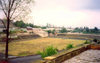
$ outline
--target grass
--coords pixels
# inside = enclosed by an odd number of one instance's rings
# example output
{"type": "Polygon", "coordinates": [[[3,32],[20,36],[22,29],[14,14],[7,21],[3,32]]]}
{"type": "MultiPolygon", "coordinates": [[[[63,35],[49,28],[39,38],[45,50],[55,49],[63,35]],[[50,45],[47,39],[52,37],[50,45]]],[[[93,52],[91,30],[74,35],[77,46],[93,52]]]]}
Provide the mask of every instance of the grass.
{"type": "MultiPolygon", "coordinates": [[[[66,44],[73,44],[73,46],[77,46],[76,45],[84,43],[84,40],[79,40],[71,39],[67,39],[53,38],[37,38],[39,39],[28,40],[24,41],[12,42],[9,43],[9,53],[10,55],[19,56],[24,56],[37,54],[37,51],[42,51],[47,47],[51,45],[52,45],[59,50],[61,50],[65,48],[66,46],[66,44]]],[[[3,46],[5,45],[0,43],[0,52],[4,52],[3,51],[5,47],[3,46]]]]}
{"type": "Polygon", "coordinates": [[[40,54],[42,58],[56,54],[57,54],[57,49],[52,46],[49,46],[42,52],[39,51],[38,54],[40,54]]]}
{"type": "Polygon", "coordinates": [[[67,44],[66,49],[69,49],[74,48],[73,45],[74,44],[67,44]]]}

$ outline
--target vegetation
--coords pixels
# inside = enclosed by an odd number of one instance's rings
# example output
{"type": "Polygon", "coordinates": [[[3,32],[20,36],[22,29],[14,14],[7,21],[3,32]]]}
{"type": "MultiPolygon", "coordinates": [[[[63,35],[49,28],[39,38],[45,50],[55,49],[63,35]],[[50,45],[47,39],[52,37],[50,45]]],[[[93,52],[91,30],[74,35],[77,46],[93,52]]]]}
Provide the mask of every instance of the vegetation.
{"type": "Polygon", "coordinates": [[[35,28],[39,28],[46,29],[46,26],[41,27],[41,26],[34,25],[30,23],[24,23],[24,21],[20,20],[22,21],[18,21],[14,22],[14,24],[16,27],[25,28],[29,26],[30,27],[35,28]]]}
{"type": "Polygon", "coordinates": [[[16,27],[25,28],[28,26],[33,27],[34,27],[34,25],[30,23],[28,24],[29,23],[25,23],[22,21],[18,21],[14,22],[14,24],[16,27]]]}
{"type": "Polygon", "coordinates": [[[55,32],[55,28],[52,32],[52,34],[55,34],[56,30],[55,32]]]}
{"type": "MultiPolygon", "coordinates": [[[[37,50],[38,51],[42,52],[46,47],[47,49],[47,47],[52,45],[53,47],[58,49],[59,50],[65,49],[66,45],[69,44],[73,44],[73,46],[77,46],[76,45],[84,43],[84,40],[80,40],[68,39],[52,38],[37,38],[39,39],[34,39],[30,40],[20,41],[10,42],[9,45],[9,55],[22,56],[32,55],[37,54],[37,50]]],[[[3,53],[5,49],[5,44],[4,43],[0,43],[0,51],[3,53]]]]}
{"type": "Polygon", "coordinates": [[[53,33],[55,33],[55,29],[53,30],[49,30],[47,31],[49,35],[49,33],[55,34],[53,33]]]}
{"type": "Polygon", "coordinates": [[[48,27],[44,26],[40,28],[45,29],[48,27]]]}
{"type": "Polygon", "coordinates": [[[40,54],[42,58],[56,54],[57,54],[57,49],[52,46],[49,46],[42,52],[39,51],[38,54],[40,54]]]}
{"type": "Polygon", "coordinates": [[[48,34],[53,32],[50,30],[46,31],[48,32],[48,34]]]}
{"type": "Polygon", "coordinates": [[[60,31],[60,33],[67,33],[67,32],[66,28],[63,27],[60,31]]]}
{"type": "Polygon", "coordinates": [[[83,43],[86,44],[90,44],[91,42],[87,40],[83,43]]]}
{"type": "Polygon", "coordinates": [[[69,49],[74,48],[73,44],[67,44],[66,49],[69,49]]]}
{"type": "MultiPolygon", "coordinates": [[[[19,16],[19,20],[23,15],[25,17],[26,16],[29,14],[31,9],[28,7],[31,5],[28,5],[32,3],[32,0],[2,0],[4,1],[0,0],[0,11],[3,12],[4,15],[2,16],[5,17],[7,19],[6,26],[7,24],[6,29],[6,38],[7,36],[6,41],[6,45],[5,49],[6,47],[5,52],[5,60],[9,61],[8,60],[8,48],[9,40],[9,36],[10,32],[9,34],[9,28],[11,27],[9,27],[12,19],[12,21],[18,19],[19,16]],[[26,5],[23,5],[24,4],[26,5]],[[27,10],[26,11],[26,9],[27,9],[27,10]]],[[[24,18],[24,19],[25,19],[26,18],[24,18]]]]}
{"type": "Polygon", "coordinates": [[[17,32],[18,31],[14,30],[10,30],[10,32],[8,33],[13,34],[17,32]]]}
{"type": "Polygon", "coordinates": [[[96,27],[92,28],[94,29],[90,29],[87,27],[81,28],[83,27],[77,28],[79,27],[75,28],[73,32],[84,33],[92,34],[96,34],[100,33],[100,30],[96,27]]]}

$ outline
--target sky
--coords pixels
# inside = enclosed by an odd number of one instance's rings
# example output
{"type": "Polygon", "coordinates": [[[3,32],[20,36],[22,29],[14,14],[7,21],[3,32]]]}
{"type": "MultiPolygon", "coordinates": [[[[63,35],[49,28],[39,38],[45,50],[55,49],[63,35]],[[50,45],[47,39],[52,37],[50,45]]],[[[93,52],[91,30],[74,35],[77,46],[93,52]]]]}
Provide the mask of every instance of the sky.
{"type": "Polygon", "coordinates": [[[35,23],[33,24],[38,25],[46,25],[47,23],[57,26],[73,27],[82,27],[87,26],[92,28],[95,27],[99,27],[100,29],[100,21],[99,23],[100,19],[100,0],[35,0],[35,2],[33,6],[32,7],[32,11],[31,16],[33,16],[33,20],[29,22],[35,23]]]}
{"type": "MultiPolygon", "coordinates": [[[[34,0],[34,4],[30,6],[32,11],[30,14],[29,18],[28,20],[30,21],[26,21],[32,23],[36,25],[47,25],[47,23],[51,24],[55,26],[58,26],[63,27],[61,26],[68,27],[82,27],[86,26],[91,28],[96,27],[100,28],[100,0],[34,0]]],[[[2,17],[2,13],[1,12],[0,17],[2,17]]]]}

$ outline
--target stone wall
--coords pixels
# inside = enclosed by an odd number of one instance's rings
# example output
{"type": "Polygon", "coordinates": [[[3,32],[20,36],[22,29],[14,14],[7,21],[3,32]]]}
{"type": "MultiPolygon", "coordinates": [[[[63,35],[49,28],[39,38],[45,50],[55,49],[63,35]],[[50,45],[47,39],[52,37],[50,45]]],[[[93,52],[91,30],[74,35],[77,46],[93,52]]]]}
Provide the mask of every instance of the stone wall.
{"type": "Polygon", "coordinates": [[[75,56],[81,53],[82,52],[83,52],[91,48],[90,45],[85,45],[83,46],[71,49],[70,50],[59,53],[53,56],[50,56],[43,59],[46,60],[42,63],[60,63],[75,56]]]}
{"type": "Polygon", "coordinates": [[[96,44],[98,45],[91,45],[90,48],[94,50],[100,50],[100,44],[96,44]]]}

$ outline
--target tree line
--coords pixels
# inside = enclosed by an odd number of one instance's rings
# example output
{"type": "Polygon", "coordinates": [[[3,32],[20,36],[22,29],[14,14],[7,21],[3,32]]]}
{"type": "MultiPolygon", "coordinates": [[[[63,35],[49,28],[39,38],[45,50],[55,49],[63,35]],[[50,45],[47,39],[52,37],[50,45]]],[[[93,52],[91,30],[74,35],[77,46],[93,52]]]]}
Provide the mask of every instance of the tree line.
{"type": "Polygon", "coordinates": [[[71,32],[85,33],[91,33],[89,34],[96,33],[94,34],[99,33],[100,33],[100,30],[96,27],[95,27],[91,29],[87,27],[82,28],[81,26],[80,28],[78,27],[76,28],[71,32]]]}
{"type": "Polygon", "coordinates": [[[18,21],[14,22],[14,25],[17,27],[23,28],[27,28],[28,26],[34,28],[39,28],[41,27],[30,23],[25,23],[21,20],[22,21],[18,21]]]}

